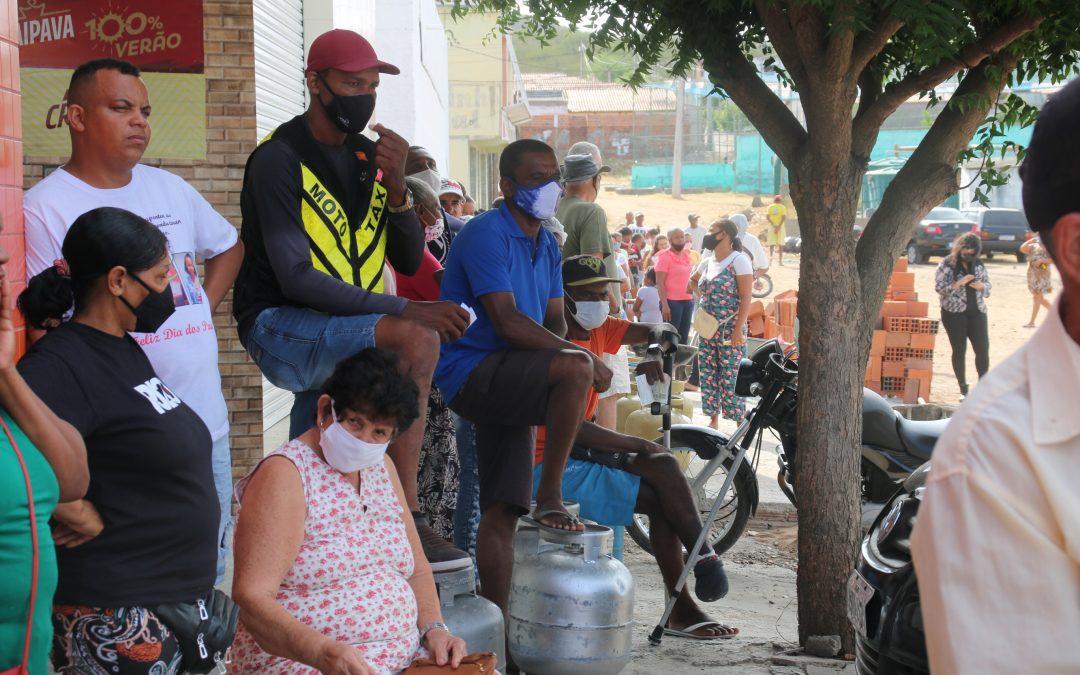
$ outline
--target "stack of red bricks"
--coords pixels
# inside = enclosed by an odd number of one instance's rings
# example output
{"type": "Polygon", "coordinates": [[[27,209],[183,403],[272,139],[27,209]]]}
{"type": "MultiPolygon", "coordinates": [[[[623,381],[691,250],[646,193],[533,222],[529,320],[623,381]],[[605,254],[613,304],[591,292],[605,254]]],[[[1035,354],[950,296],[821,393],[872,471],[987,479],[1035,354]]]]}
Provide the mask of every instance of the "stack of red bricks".
{"type": "Polygon", "coordinates": [[[751,337],[770,339],[778,337],[784,342],[789,344],[795,342],[795,324],[797,316],[797,307],[798,293],[794,289],[779,294],[766,306],[759,301],[752,302],[749,314],[749,328],[748,332],[751,337]]]}
{"type": "Polygon", "coordinates": [[[906,404],[929,400],[933,370],[933,351],[939,327],[939,321],[928,318],[929,303],[920,301],[914,287],[914,273],[907,272],[907,260],[901,259],[897,264],[889,284],[881,311],[879,328],[874,331],[864,385],[881,394],[902,399],[906,404]]]}

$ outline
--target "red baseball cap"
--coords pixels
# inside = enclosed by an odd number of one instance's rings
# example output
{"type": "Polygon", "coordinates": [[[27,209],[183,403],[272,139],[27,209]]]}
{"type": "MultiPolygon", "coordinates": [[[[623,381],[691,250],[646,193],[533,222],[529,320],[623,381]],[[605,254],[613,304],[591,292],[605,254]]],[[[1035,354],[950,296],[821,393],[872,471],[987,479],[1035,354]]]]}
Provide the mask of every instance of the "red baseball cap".
{"type": "Polygon", "coordinates": [[[395,75],[400,74],[399,68],[391,64],[379,60],[371,44],[362,36],[352,31],[343,29],[334,29],[319,36],[312,42],[308,56],[306,72],[317,72],[332,68],[348,72],[355,72],[376,68],[382,73],[395,75]]]}

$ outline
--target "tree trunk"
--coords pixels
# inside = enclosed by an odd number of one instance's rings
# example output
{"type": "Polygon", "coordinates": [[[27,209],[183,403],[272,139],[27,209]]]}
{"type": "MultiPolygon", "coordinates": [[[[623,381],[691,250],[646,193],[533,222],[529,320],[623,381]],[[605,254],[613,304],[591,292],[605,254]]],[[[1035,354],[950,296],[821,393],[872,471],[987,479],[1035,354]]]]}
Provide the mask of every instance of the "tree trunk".
{"type": "Polygon", "coordinates": [[[795,488],[799,504],[798,565],[798,595],[800,644],[813,635],[841,635],[845,654],[853,652],[853,637],[846,611],[846,583],[859,542],[860,500],[859,442],[861,437],[861,386],[870,339],[861,319],[862,290],[854,253],[853,225],[862,167],[848,166],[825,172],[813,156],[792,169],[792,196],[798,211],[802,242],[798,315],[800,324],[799,431],[795,488]]]}

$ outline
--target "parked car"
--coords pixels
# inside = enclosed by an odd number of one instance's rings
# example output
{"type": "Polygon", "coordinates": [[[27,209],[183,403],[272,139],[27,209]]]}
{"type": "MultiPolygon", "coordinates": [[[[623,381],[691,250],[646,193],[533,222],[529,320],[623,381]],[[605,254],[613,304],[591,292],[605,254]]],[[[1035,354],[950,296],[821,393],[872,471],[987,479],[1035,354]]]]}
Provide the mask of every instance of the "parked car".
{"type": "Polygon", "coordinates": [[[926,262],[930,256],[943,256],[948,254],[956,236],[963,232],[978,231],[978,223],[964,216],[958,209],[938,206],[932,209],[920,222],[906,248],[906,252],[909,264],[917,264],[926,262]]]}
{"type": "Polygon", "coordinates": [[[848,617],[855,631],[856,649],[856,672],[860,675],[875,675],[886,673],[921,675],[930,673],[918,586],[911,555],[911,536],[930,466],[928,461],[908,477],[899,491],[886,503],[862,542],[858,559],[848,582],[848,617]]]}
{"type": "Polygon", "coordinates": [[[978,224],[980,235],[983,241],[982,250],[985,257],[989,259],[996,253],[1015,255],[1020,263],[1026,262],[1026,256],[1018,250],[1025,241],[1033,236],[1026,218],[1021,210],[1008,208],[973,208],[962,211],[963,215],[978,224]]]}

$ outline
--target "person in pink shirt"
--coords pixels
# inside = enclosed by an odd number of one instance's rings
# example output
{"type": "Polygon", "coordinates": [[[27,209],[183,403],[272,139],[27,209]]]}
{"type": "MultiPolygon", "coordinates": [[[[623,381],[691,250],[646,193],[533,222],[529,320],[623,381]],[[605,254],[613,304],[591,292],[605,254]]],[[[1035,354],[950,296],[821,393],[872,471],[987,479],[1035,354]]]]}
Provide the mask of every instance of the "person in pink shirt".
{"type": "Polygon", "coordinates": [[[694,306],[694,301],[688,287],[688,283],[693,265],[685,239],[685,233],[680,229],[673,229],[668,233],[669,249],[658,252],[655,258],[656,285],[659,294],[663,319],[672,323],[679,331],[681,343],[687,344],[694,306]]]}

